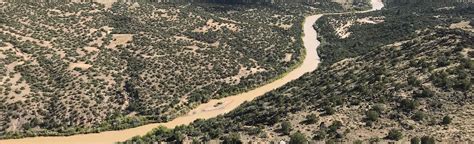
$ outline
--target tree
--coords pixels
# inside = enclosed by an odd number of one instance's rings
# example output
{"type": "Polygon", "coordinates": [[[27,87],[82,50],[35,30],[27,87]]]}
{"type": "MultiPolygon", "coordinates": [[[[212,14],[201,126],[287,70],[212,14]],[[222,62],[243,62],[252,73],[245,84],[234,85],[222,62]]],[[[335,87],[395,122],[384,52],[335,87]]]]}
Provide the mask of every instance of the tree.
{"type": "Polygon", "coordinates": [[[305,135],[299,132],[298,132],[296,133],[295,133],[290,136],[290,140],[289,144],[307,144],[308,142],[305,135]]]}
{"type": "Polygon", "coordinates": [[[413,137],[410,141],[411,144],[420,144],[420,138],[416,137],[413,137]]]}
{"type": "Polygon", "coordinates": [[[395,129],[391,129],[388,134],[386,138],[391,140],[395,140],[397,141],[401,139],[402,139],[403,135],[400,130],[395,129]]]}
{"type": "Polygon", "coordinates": [[[451,123],[452,122],[452,118],[448,116],[444,116],[442,122],[442,124],[447,125],[451,123]]]}
{"type": "Polygon", "coordinates": [[[292,129],[292,126],[290,122],[286,121],[284,122],[282,122],[281,126],[281,130],[283,134],[289,135],[292,129]]]}

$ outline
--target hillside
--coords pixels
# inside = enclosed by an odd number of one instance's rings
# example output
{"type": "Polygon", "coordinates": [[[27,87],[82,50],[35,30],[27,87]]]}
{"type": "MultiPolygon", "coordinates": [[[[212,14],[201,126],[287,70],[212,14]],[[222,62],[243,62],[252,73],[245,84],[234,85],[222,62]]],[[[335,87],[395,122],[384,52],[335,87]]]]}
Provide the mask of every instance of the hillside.
{"type": "Polygon", "coordinates": [[[254,101],[245,104],[230,113],[208,120],[199,120],[188,126],[182,126],[171,130],[161,127],[144,137],[136,137],[130,140],[136,142],[197,140],[201,141],[220,140],[224,142],[237,141],[276,141],[302,139],[331,142],[340,141],[348,142],[407,141],[422,138],[423,142],[436,141],[451,142],[472,141],[474,125],[473,88],[472,89],[474,58],[474,31],[472,24],[474,6],[472,4],[434,5],[438,7],[415,5],[399,5],[391,4],[387,10],[364,14],[335,15],[323,17],[315,26],[320,34],[322,43],[319,50],[323,64],[318,70],[303,77],[254,101]]]}
{"type": "Polygon", "coordinates": [[[287,72],[300,63],[302,51],[301,32],[301,24],[305,14],[324,11],[333,12],[343,10],[338,4],[327,1],[307,4],[298,3],[281,5],[228,5],[195,3],[191,4],[135,4],[117,3],[108,8],[99,3],[54,3],[12,2],[0,3],[0,91],[1,95],[0,100],[0,138],[10,138],[43,135],[67,135],[129,128],[153,122],[164,122],[186,113],[195,106],[213,99],[227,96],[262,85],[287,72]]]}

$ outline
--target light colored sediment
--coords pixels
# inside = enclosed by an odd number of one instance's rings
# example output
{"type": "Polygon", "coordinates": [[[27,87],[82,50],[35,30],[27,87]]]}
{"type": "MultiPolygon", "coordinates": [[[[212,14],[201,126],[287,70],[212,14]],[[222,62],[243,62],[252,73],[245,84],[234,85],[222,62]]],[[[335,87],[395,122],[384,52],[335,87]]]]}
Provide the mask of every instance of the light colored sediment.
{"type": "Polygon", "coordinates": [[[449,28],[452,29],[462,29],[462,30],[474,32],[474,30],[472,26],[470,25],[470,21],[462,21],[458,23],[455,23],[451,24],[449,28]]]}
{"type": "Polygon", "coordinates": [[[89,68],[93,66],[89,64],[87,64],[84,62],[78,62],[76,63],[72,63],[68,66],[68,70],[73,70],[75,68],[79,68],[84,70],[89,68]]]}
{"type": "MultiPolygon", "coordinates": [[[[316,49],[321,44],[317,39],[317,34],[312,25],[323,15],[320,14],[307,17],[303,25],[304,34],[303,39],[306,52],[305,58],[302,64],[298,67],[281,78],[270,83],[249,91],[217,100],[212,100],[206,103],[200,105],[191,111],[186,115],[184,115],[166,123],[156,123],[128,129],[115,131],[108,131],[99,133],[85,134],[81,134],[70,136],[59,136],[35,137],[16,139],[0,140],[0,144],[36,144],[40,143],[57,144],[103,144],[114,143],[120,141],[124,141],[138,135],[145,135],[153,129],[159,126],[164,126],[169,128],[173,128],[179,125],[184,125],[189,124],[198,119],[206,119],[215,117],[219,115],[224,114],[236,108],[245,101],[250,101],[271,91],[284,85],[289,82],[297,79],[306,73],[314,71],[318,66],[320,62],[316,49]]],[[[380,10],[383,6],[382,0],[372,0],[373,8],[372,10],[380,10]]]]}

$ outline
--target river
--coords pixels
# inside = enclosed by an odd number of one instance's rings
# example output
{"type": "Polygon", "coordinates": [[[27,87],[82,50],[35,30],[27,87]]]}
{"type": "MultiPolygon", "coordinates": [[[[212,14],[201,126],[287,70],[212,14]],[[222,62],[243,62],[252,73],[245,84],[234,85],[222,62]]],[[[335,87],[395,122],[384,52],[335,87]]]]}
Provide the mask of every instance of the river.
{"type": "MultiPolygon", "coordinates": [[[[320,62],[316,48],[321,44],[317,39],[317,32],[314,30],[313,25],[323,14],[319,14],[306,17],[303,27],[304,33],[303,40],[306,53],[305,59],[301,65],[286,75],[279,79],[250,91],[216,100],[212,100],[207,103],[201,104],[186,115],[181,116],[171,121],[164,123],[155,123],[128,129],[115,131],[108,131],[97,133],[83,134],[79,134],[71,136],[57,136],[35,137],[31,137],[19,139],[14,139],[0,140],[0,144],[110,144],[121,141],[124,141],[138,135],[144,135],[160,125],[170,128],[180,125],[187,125],[197,119],[206,119],[215,117],[219,115],[224,114],[236,108],[245,101],[251,101],[257,97],[261,96],[290,82],[297,79],[307,73],[316,70],[320,62]],[[219,106],[218,103],[222,103],[219,106]]],[[[381,0],[371,0],[372,5],[373,8],[367,12],[381,9],[384,6],[381,0]]]]}

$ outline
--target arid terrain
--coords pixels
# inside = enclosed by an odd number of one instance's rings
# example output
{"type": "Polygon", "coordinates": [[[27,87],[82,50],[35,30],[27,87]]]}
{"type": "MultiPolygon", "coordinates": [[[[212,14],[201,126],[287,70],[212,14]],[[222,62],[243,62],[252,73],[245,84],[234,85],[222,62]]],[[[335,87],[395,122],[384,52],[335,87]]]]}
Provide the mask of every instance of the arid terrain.
{"type": "Polygon", "coordinates": [[[417,144],[473,142],[474,135],[473,82],[474,52],[474,3],[469,1],[429,0],[348,0],[245,1],[174,0],[166,2],[98,0],[93,2],[74,1],[36,2],[8,0],[0,2],[0,139],[0,143],[106,143],[201,142],[240,143],[244,142],[335,143],[363,143],[396,142],[417,144]]]}
{"type": "Polygon", "coordinates": [[[65,135],[123,129],[155,122],[166,122],[185,114],[200,104],[216,99],[244,92],[277,79],[295,68],[303,62],[302,25],[305,14],[323,11],[343,10],[337,3],[329,2],[301,5],[297,3],[272,7],[255,5],[227,6],[229,5],[195,3],[191,4],[115,3],[111,5],[99,3],[43,3],[10,1],[1,3],[0,8],[1,67],[0,100],[3,105],[0,115],[0,137],[5,138],[44,135],[65,135]]]}
{"type": "Polygon", "coordinates": [[[447,3],[431,3],[428,8],[423,4],[416,5],[401,3],[391,3],[382,10],[368,13],[351,14],[351,13],[326,15],[319,19],[314,26],[318,31],[321,44],[317,49],[322,63],[317,70],[294,81],[251,102],[246,103],[227,114],[206,120],[198,120],[189,125],[170,129],[162,127],[143,137],[136,137],[126,142],[179,141],[197,141],[218,140],[225,143],[234,141],[255,142],[303,141],[333,143],[337,142],[350,143],[384,143],[388,142],[407,143],[456,143],[473,141],[473,95],[472,85],[473,55],[469,54],[474,45],[471,21],[473,17],[473,4],[459,3],[446,8],[447,3]],[[341,36],[341,29],[345,34],[341,36]]]}

